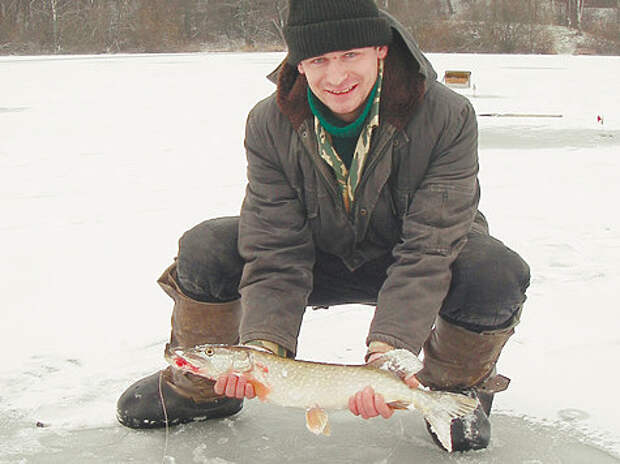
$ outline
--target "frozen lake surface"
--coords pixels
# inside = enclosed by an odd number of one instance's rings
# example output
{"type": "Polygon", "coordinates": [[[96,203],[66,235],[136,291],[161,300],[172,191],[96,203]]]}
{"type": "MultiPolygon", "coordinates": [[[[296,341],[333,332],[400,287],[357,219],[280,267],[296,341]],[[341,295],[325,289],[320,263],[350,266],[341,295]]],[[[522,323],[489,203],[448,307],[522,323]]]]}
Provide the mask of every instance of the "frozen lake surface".
{"type": "MultiPolygon", "coordinates": [[[[494,438],[489,450],[447,456],[432,444],[418,415],[399,413],[391,420],[362,421],[343,412],[333,416],[332,438],[317,438],[307,432],[299,413],[248,401],[243,412],[231,419],[171,429],[166,450],[164,431],[135,432],[115,423],[115,400],[131,382],[163,366],[162,350],[169,332],[170,301],[154,281],[175,256],[178,236],[195,224],[210,217],[238,214],[245,186],[244,121],[251,106],[274,89],[264,77],[283,58],[283,54],[182,54],[166,55],[38,57],[0,57],[0,291],[3,296],[0,377],[0,463],[135,462],[190,462],[209,464],[303,462],[311,455],[314,462],[388,464],[414,461],[429,463],[620,463],[620,435],[617,394],[620,343],[617,294],[620,287],[620,217],[616,203],[620,193],[620,94],[617,83],[620,67],[619,57],[458,55],[438,54],[429,56],[441,77],[445,69],[470,69],[477,90],[464,90],[480,114],[544,114],[562,117],[480,117],[481,209],[488,217],[492,233],[521,254],[532,267],[532,281],[521,325],[500,358],[499,371],[513,379],[510,390],[497,396],[492,419],[494,438]]],[[[359,364],[372,308],[353,305],[306,313],[300,339],[299,358],[359,364]]]]}

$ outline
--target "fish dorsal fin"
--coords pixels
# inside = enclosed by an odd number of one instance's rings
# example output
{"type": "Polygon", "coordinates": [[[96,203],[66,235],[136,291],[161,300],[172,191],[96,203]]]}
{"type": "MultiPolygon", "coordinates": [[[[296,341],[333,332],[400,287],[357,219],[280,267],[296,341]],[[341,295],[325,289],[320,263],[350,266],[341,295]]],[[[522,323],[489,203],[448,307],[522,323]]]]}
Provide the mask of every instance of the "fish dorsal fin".
{"type": "Polygon", "coordinates": [[[267,354],[273,355],[274,353],[270,350],[265,347],[260,345],[249,344],[246,344],[242,345],[235,345],[251,351],[256,351],[267,354]]]}
{"type": "Polygon", "coordinates": [[[407,410],[411,404],[411,403],[405,401],[399,400],[387,403],[391,408],[399,410],[407,410]]]}
{"type": "Polygon", "coordinates": [[[314,406],[306,411],[306,425],[308,429],[312,432],[317,435],[322,434],[330,437],[331,432],[328,420],[328,413],[323,409],[318,406],[314,406]]]}

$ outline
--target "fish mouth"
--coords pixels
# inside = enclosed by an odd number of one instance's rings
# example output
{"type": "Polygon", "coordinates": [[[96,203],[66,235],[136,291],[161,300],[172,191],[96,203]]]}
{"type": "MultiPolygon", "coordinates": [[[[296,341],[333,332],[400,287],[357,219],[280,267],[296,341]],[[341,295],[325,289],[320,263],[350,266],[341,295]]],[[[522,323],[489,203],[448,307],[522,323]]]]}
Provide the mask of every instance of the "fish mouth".
{"type": "Polygon", "coordinates": [[[179,356],[176,352],[171,346],[168,342],[165,347],[164,356],[165,360],[169,362],[171,362],[179,356]]]}
{"type": "Polygon", "coordinates": [[[191,362],[191,355],[189,356],[180,349],[173,349],[168,342],[166,345],[165,352],[164,356],[166,360],[170,365],[179,369],[192,371],[193,372],[199,372],[199,368],[191,362]]]}

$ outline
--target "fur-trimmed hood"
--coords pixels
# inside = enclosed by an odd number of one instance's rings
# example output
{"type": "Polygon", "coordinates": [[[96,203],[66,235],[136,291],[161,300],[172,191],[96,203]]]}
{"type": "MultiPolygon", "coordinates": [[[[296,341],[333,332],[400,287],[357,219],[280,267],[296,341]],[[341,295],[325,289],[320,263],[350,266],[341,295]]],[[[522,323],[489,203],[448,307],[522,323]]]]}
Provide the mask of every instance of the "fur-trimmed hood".
{"type": "MultiPolygon", "coordinates": [[[[414,39],[394,17],[381,10],[381,13],[392,27],[393,37],[385,63],[385,71],[380,113],[383,121],[393,124],[398,129],[402,129],[407,123],[416,105],[422,98],[428,87],[429,83],[436,80],[437,75],[432,66],[422,52],[414,39]]],[[[288,118],[296,130],[306,119],[311,118],[312,114],[307,101],[307,82],[305,77],[299,73],[296,67],[289,65],[286,59],[267,77],[273,82],[277,84],[277,101],[280,109],[288,118]]]]}

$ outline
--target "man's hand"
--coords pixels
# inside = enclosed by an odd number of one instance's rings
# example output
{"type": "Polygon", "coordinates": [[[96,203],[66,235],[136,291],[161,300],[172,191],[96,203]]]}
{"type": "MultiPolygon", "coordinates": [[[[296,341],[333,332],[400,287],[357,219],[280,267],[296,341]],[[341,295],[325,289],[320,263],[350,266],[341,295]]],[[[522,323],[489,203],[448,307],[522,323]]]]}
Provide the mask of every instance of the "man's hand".
{"type": "MultiPolygon", "coordinates": [[[[386,419],[390,418],[394,413],[394,409],[387,404],[381,394],[375,393],[371,386],[367,386],[364,390],[358,392],[348,400],[349,409],[355,416],[360,416],[364,419],[376,417],[380,415],[386,419]]],[[[418,388],[420,384],[416,377],[412,374],[402,380],[412,389],[418,388]]],[[[381,357],[385,353],[372,353],[368,358],[369,363],[381,357]]]]}
{"type": "MultiPolygon", "coordinates": [[[[256,397],[256,392],[253,385],[249,383],[247,378],[242,375],[228,374],[223,374],[218,377],[213,387],[215,394],[222,395],[232,398],[242,399],[245,398],[252,399],[256,397]]],[[[287,357],[288,353],[285,349],[274,342],[263,340],[251,340],[245,344],[251,346],[256,346],[260,348],[282,357],[287,357]]]]}
{"type": "Polygon", "coordinates": [[[387,405],[382,395],[374,392],[373,388],[369,386],[363,390],[358,392],[349,399],[349,408],[352,413],[357,416],[361,416],[363,419],[367,419],[381,415],[383,418],[388,419],[393,415],[394,409],[387,405]]]}
{"type": "Polygon", "coordinates": [[[215,393],[219,395],[223,395],[232,398],[242,399],[244,398],[253,399],[256,395],[253,385],[247,381],[245,377],[232,374],[224,374],[219,376],[213,388],[215,393]]]}

